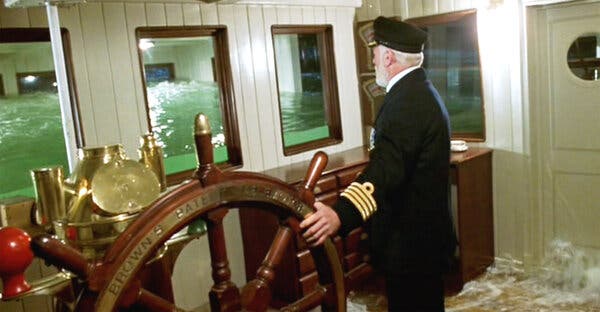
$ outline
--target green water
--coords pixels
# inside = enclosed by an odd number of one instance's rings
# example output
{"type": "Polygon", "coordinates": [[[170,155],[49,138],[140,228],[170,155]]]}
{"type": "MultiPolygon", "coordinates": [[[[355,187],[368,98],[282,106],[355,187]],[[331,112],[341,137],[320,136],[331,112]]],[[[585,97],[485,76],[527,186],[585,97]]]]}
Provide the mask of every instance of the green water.
{"type": "Polygon", "coordinates": [[[215,148],[214,160],[217,164],[228,160],[220,107],[218,86],[213,82],[185,81],[174,82],[164,81],[156,84],[150,84],[147,88],[148,102],[150,109],[150,117],[153,131],[158,141],[163,147],[165,158],[165,169],[167,174],[179,172],[195,168],[197,163],[193,134],[194,130],[194,118],[198,113],[202,113],[208,117],[213,135],[212,142],[215,148]]]}
{"type": "MultiPolygon", "coordinates": [[[[34,168],[61,165],[69,174],[57,93],[37,93],[36,94],[8,97],[0,97],[0,199],[16,196],[34,196],[33,185],[29,171],[34,168]]],[[[213,133],[214,157],[216,163],[227,161],[227,156],[219,100],[218,86],[211,82],[181,81],[177,82],[163,82],[147,86],[151,122],[158,141],[163,145],[165,156],[165,167],[167,174],[178,172],[195,168],[197,162],[193,134],[194,116],[202,111],[209,119],[213,133]]],[[[302,94],[289,93],[281,95],[283,126],[286,131],[284,138],[286,147],[329,136],[329,131],[323,117],[322,93],[306,92],[302,94]]]]}
{"type": "Polygon", "coordinates": [[[330,137],[329,128],[325,119],[323,97],[322,92],[304,92],[300,93],[286,92],[281,92],[280,97],[282,124],[284,135],[284,145],[288,147],[320,139],[330,137]]]}
{"type": "Polygon", "coordinates": [[[58,98],[57,93],[36,93],[13,97],[0,97],[0,199],[19,195],[26,196],[33,196],[32,181],[30,175],[30,170],[36,168],[60,165],[68,172],[68,166],[58,98]]]}

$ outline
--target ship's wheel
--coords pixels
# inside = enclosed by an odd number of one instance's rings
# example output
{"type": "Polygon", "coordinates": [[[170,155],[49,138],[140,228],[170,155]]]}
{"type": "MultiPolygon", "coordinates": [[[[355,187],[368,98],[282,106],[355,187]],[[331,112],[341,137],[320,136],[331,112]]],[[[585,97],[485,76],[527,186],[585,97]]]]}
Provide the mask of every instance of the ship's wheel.
{"type": "MultiPolygon", "coordinates": [[[[213,163],[210,127],[205,117],[201,114],[196,117],[195,137],[199,163],[195,177],[157,200],[132,223],[127,228],[107,251],[102,261],[97,263],[90,263],[76,250],[47,235],[32,238],[31,247],[37,257],[76,274],[85,287],[75,308],[76,311],[113,311],[120,310],[167,311],[182,311],[171,300],[144,288],[140,277],[146,265],[173,235],[200,217],[206,222],[214,284],[208,296],[212,311],[264,311],[268,309],[272,300],[272,284],[285,249],[299,230],[298,223],[313,211],[312,205],[314,201],[312,190],[327,162],[327,156],[323,153],[317,153],[308,169],[303,186],[299,191],[287,184],[264,175],[246,172],[221,172],[213,163]],[[276,215],[280,221],[280,226],[254,279],[239,288],[230,280],[231,275],[225,244],[225,233],[222,221],[231,209],[243,209],[248,208],[265,210],[276,215]]],[[[335,248],[328,239],[323,246],[311,250],[319,276],[319,284],[312,292],[280,309],[290,311],[305,311],[321,305],[323,311],[345,311],[344,278],[335,248]]]]}

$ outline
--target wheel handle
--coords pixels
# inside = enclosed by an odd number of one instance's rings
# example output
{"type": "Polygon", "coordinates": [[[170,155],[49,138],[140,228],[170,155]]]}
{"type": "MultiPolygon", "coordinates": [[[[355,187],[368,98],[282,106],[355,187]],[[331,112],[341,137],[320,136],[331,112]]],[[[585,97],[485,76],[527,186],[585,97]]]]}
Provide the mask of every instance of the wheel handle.
{"type": "Polygon", "coordinates": [[[2,299],[7,299],[14,297],[31,289],[31,287],[24,278],[24,272],[31,263],[33,259],[33,253],[30,248],[31,238],[27,232],[15,227],[5,227],[0,229],[0,274],[4,287],[2,295],[2,299]]]}

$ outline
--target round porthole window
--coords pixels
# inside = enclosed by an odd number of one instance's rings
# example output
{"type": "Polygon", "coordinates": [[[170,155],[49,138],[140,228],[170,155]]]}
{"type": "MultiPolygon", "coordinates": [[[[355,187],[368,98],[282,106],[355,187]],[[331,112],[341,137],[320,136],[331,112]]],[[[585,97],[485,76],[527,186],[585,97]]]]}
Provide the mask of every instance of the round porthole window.
{"type": "Polygon", "coordinates": [[[600,33],[593,34],[578,37],[571,45],[568,51],[567,59],[568,65],[572,73],[578,77],[585,80],[600,80],[600,33]]]}

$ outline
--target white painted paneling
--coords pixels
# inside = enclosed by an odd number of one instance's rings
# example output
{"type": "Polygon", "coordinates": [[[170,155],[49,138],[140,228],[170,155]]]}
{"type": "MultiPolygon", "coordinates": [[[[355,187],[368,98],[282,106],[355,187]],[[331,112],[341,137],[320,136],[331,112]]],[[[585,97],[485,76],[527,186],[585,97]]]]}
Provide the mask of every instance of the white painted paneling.
{"type": "Polygon", "coordinates": [[[94,109],[92,105],[92,92],[89,80],[85,54],[85,47],[83,37],[83,30],[80,23],[80,18],[79,9],[76,5],[71,7],[59,8],[60,24],[64,27],[68,29],[70,36],[72,61],[73,63],[73,70],[76,82],[79,109],[82,129],[86,145],[90,146],[94,146],[98,145],[98,134],[96,130],[96,123],[94,109]]]}
{"type": "Polygon", "coordinates": [[[139,156],[137,150],[140,135],[144,133],[139,126],[135,90],[130,86],[134,86],[132,68],[131,64],[134,64],[137,58],[133,59],[129,51],[130,47],[128,33],[123,29],[127,29],[127,24],[125,11],[123,3],[107,3],[103,5],[103,11],[107,37],[111,39],[107,41],[112,77],[112,82],[115,95],[114,99],[114,103],[118,117],[121,140],[129,157],[136,160],[139,156]]]}
{"type": "Polygon", "coordinates": [[[215,25],[219,24],[219,18],[218,9],[216,4],[208,4],[202,3],[200,6],[201,15],[202,17],[203,25],[215,25]]]}
{"type": "Polygon", "coordinates": [[[180,4],[167,3],[165,5],[166,25],[169,26],[179,26],[183,25],[183,16],[182,5],[180,4]]]}
{"type": "Polygon", "coordinates": [[[183,17],[184,25],[188,26],[197,25],[201,25],[202,23],[200,12],[200,5],[195,3],[192,4],[188,3],[184,3],[183,5],[182,3],[183,17]]]}
{"type": "MultiPolygon", "coordinates": [[[[245,282],[246,274],[243,253],[243,244],[241,230],[239,226],[239,215],[238,211],[234,209],[228,214],[224,220],[224,225],[226,236],[227,251],[232,273],[231,279],[236,284],[242,286],[245,282]]],[[[202,18],[204,23],[210,23],[214,25],[227,25],[228,28],[235,23],[230,19],[235,17],[235,10],[232,15],[228,13],[223,9],[214,5],[201,6],[202,18]],[[229,22],[224,24],[225,16],[229,17],[229,22]]],[[[235,46],[229,46],[231,52],[237,55],[238,52],[235,46]]],[[[238,120],[244,116],[238,112],[238,120]]],[[[240,132],[243,129],[240,125],[240,132]]],[[[235,62],[232,57],[231,62],[235,62]]],[[[243,146],[241,151],[244,152],[243,146]]],[[[207,262],[208,260],[205,256],[207,262]]]]}
{"type": "Polygon", "coordinates": [[[148,26],[162,26],[166,25],[165,5],[161,3],[146,3],[145,5],[146,17],[148,26]]]}
{"type": "Polygon", "coordinates": [[[380,4],[379,12],[376,12],[375,16],[372,17],[375,18],[380,15],[389,16],[394,16],[396,15],[395,8],[395,2],[393,1],[381,1],[380,4]]]}
{"type": "Polygon", "coordinates": [[[86,65],[88,72],[88,77],[91,88],[92,105],[98,139],[98,144],[103,145],[115,144],[122,142],[121,131],[119,122],[119,118],[115,104],[115,93],[113,88],[112,77],[108,48],[102,9],[102,5],[98,3],[88,3],[80,6],[79,5],[81,20],[86,22],[81,24],[85,55],[86,65]]]}
{"type": "Polygon", "coordinates": [[[390,12],[386,12],[382,11],[382,2],[386,2],[384,1],[373,1],[368,3],[367,8],[367,16],[369,20],[375,19],[378,16],[383,14],[386,15],[391,15],[390,12]]]}
{"type": "Polygon", "coordinates": [[[337,35],[341,40],[336,41],[336,69],[338,80],[339,94],[344,140],[341,146],[334,146],[334,151],[338,152],[363,145],[363,127],[360,127],[362,121],[358,90],[355,86],[359,85],[358,79],[357,75],[349,75],[345,74],[347,68],[357,68],[356,58],[354,53],[346,53],[343,51],[354,51],[355,47],[354,37],[354,33],[352,29],[340,26],[343,22],[351,19],[354,13],[352,9],[348,8],[342,8],[337,11],[338,31],[337,35]]]}
{"type": "MultiPolygon", "coordinates": [[[[261,146],[276,146],[278,143],[276,139],[275,131],[276,127],[271,117],[273,116],[273,110],[278,107],[272,102],[271,93],[271,83],[269,76],[267,65],[267,54],[265,53],[267,46],[266,40],[271,40],[271,36],[266,37],[262,8],[252,6],[248,8],[248,19],[252,21],[249,25],[250,39],[251,45],[255,91],[257,102],[256,104],[257,108],[260,127],[261,146]]],[[[264,167],[277,164],[278,155],[271,149],[263,149],[261,151],[264,167]]]]}
{"type": "Polygon", "coordinates": [[[452,1],[445,0],[442,0],[438,1],[438,11],[439,13],[443,13],[452,12],[454,9],[454,2],[452,1]]]}
{"type": "Polygon", "coordinates": [[[277,18],[278,24],[291,24],[292,22],[290,16],[290,8],[288,7],[277,7],[277,18]]]}
{"type": "Polygon", "coordinates": [[[32,8],[28,8],[29,27],[40,27],[44,28],[48,27],[48,23],[46,9],[45,7],[34,7],[32,8]]]}
{"type": "MultiPolygon", "coordinates": [[[[399,6],[399,11],[400,11],[399,15],[404,19],[408,18],[409,14],[408,7],[409,7],[408,2],[410,0],[399,0],[400,5],[399,6]]],[[[398,11],[398,6],[396,8],[398,11]]]]}
{"type": "Polygon", "coordinates": [[[423,14],[424,15],[433,15],[438,14],[438,1],[436,0],[422,0],[423,14]]]}
{"type": "Polygon", "coordinates": [[[265,116],[265,118],[270,117],[270,121],[273,126],[274,143],[273,143],[275,148],[270,152],[275,153],[277,159],[277,163],[265,163],[266,169],[273,167],[281,166],[289,163],[289,158],[284,157],[281,130],[279,103],[279,97],[275,61],[274,50],[272,36],[271,26],[279,23],[277,19],[277,10],[273,7],[265,7],[263,10],[263,16],[264,22],[263,26],[264,30],[266,52],[270,90],[270,102],[271,107],[270,116],[265,116]]]}
{"type": "Polygon", "coordinates": [[[212,272],[210,260],[208,260],[202,255],[208,255],[210,252],[207,236],[203,236],[190,242],[182,251],[179,256],[180,259],[189,259],[193,261],[177,261],[173,269],[172,277],[174,297],[178,307],[187,311],[194,310],[206,302],[205,294],[208,294],[213,283],[207,282],[212,280],[212,272]],[[193,271],[190,267],[194,267],[193,271]],[[193,289],[193,291],[188,290],[193,289]]]}
{"type": "Polygon", "coordinates": [[[358,21],[369,20],[368,7],[371,1],[369,0],[364,0],[366,1],[362,1],[362,3],[361,7],[357,8],[356,11],[356,16],[358,21]]]}
{"type": "Polygon", "coordinates": [[[220,7],[220,17],[221,23],[228,25],[227,31],[228,35],[229,54],[232,70],[232,77],[236,108],[238,126],[239,126],[243,163],[243,170],[249,170],[249,165],[248,158],[251,153],[251,148],[248,143],[246,118],[244,118],[245,114],[244,97],[243,98],[241,78],[240,62],[237,51],[238,51],[237,36],[235,23],[236,16],[234,11],[235,7],[230,5],[220,7]]]}
{"type": "Polygon", "coordinates": [[[4,8],[2,3],[0,4],[3,8],[0,12],[0,26],[4,28],[15,27],[30,27],[27,9],[21,8],[4,8]]]}
{"type": "Polygon", "coordinates": [[[314,24],[314,8],[312,7],[304,7],[300,10],[302,10],[303,22],[303,24],[314,24]]]}
{"type": "Polygon", "coordinates": [[[403,16],[403,19],[411,18],[416,17],[423,16],[423,4],[422,0],[407,0],[407,5],[406,16],[403,16]]]}
{"type": "Polygon", "coordinates": [[[147,119],[147,111],[146,107],[142,74],[139,58],[136,35],[135,32],[136,28],[146,26],[146,18],[143,3],[125,3],[125,12],[129,45],[129,51],[131,63],[130,65],[135,95],[135,106],[138,113],[137,123],[141,132],[145,133],[150,131],[147,119]]]}
{"type": "Polygon", "coordinates": [[[245,167],[249,170],[260,170],[264,165],[262,157],[262,142],[257,103],[256,92],[253,75],[254,69],[252,57],[252,48],[249,33],[249,29],[246,6],[236,6],[234,9],[237,50],[239,57],[239,61],[241,81],[241,85],[244,109],[244,114],[237,117],[245,119],[246,127],[246,142],[250,149],[250,154],[244,156],[245,167]]]}
{"type": "Polygon", "coordinates": [[[473,8],[474,6],[473,0],[454,0],[454,6],[456,11],[458,11],[473,8]]]}
{"type": "Polygon", "coordinates": [[[600,201],[600,192],[597,191],[600,184],[600,175],[574,174],[563,174],[557,173],[554,177],[554,197],[553,195],[555,218],[555,236],[561,239],[572,243],[578,246],[584,246],[590,248],[595,248],[598,253],[600,249],[600,243],[598,239],[598,220],[600,220],[600,209],[597,208],[600,201]]]}
{"type": "Polygon", "coordinates": [[[314,19],[315,23],[320,24],[324,24],[326,21],[325,10],[326,9],[322,7],[318,7],[314,9],[314,19]]]}

